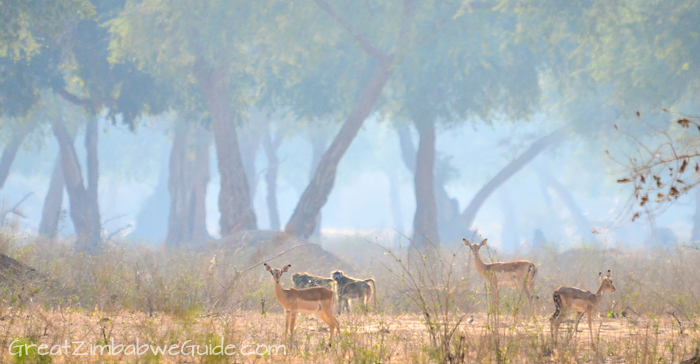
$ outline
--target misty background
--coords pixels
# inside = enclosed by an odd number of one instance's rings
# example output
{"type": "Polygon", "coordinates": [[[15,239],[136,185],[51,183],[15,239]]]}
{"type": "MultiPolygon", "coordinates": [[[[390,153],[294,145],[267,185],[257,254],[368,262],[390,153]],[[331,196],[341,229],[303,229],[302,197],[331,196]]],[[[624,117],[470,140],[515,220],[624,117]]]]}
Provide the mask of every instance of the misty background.
{"type": "Polygon", "coordinates": [[[122,239],[145,244],[179,246],[249,230],[280,230],[326,244],[342,236],[362,236],[389,245],[424,239],[453,245],[477,233],[507,253],[549,246],[556,250],[597,242],[610,247],[666,246],[695,240],[700,206],[695,190],[688,189],[661,212],[632,222],[629,205],[634,192],[628,183],[617,183],[630,168],[622,160],[659,141],[658,129],[673,134],[678,115],[696,115],[698,32],[689,31],[700,13],[695,5],[597,2],[540,6],[533,2],[448,1],[444,3],[303,1],[223,2],[60,0],[53,8],[31,3],[7,9],[8,28],[0,44],[2,60],[2,141],[9,172],[0,193],[7,224],[26,234],[48,234],[40,228],[51,196],[57,204],[49,237],[86,239],[86,246],[122,239]],[[62,171],[67,184],[50,193],[57,173],[62,171]],[[76,230],[75,219],[86,225],[76,230]]]}

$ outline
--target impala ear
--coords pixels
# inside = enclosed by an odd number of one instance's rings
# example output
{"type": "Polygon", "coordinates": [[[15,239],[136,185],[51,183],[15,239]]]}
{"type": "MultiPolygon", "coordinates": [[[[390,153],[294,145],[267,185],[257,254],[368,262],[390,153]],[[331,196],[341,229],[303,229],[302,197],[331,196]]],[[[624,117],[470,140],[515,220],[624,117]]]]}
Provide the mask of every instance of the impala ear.
{"type": "Polygon", "coordinates": [[[484,239],[479,245],[480,247],[486,245],[488,239],[484,239]]]}
{"type": "Polygon", "coordinates": [[[291,269],[291,264],[289,264],[283,268],[282,271],[283,272],[288,272],[289,270],[290,267],[291,269]]]}
{"type": "Polygon", "coordinates": [[[463,243],[468,246],[471,244],[468,239],[464,239],[463,237],[463,243]]]}
{"type": "Polygon", "coordinates": [[[602,272],[599,272],[599,278],[602,282],[603,277],[602,272]]]}
{"type": "Polygon", "coordinates": [[[608,278],[612,277],[611,276],[611,270],[608,270],[606,276],[608,278]]]}
{"type": "Polygon", "coordinates": [[[271,271],[271,267],[266,263],[263,263],[263,264],[267,271],[271,271]]]}

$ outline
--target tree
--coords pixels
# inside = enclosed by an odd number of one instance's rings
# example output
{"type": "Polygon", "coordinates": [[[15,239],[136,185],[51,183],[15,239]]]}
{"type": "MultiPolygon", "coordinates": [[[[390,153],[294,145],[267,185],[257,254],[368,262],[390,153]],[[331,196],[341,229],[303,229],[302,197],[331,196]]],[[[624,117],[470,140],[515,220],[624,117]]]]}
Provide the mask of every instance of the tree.
{"type": "MultiPolygon", "coordinates": [[[[331,143],[321,159],[311,181],[303,193],[285,229],[288,233],[305,238],[310,237],[316,228],[319,214],[334,186],[337,169],[341,159],[349,147],[364,122],[373,110],[393,72],[395,54],[401,52],[400,45],[407,32],[412,5],[412,1],[405,0],[399,9],[393,9],[387,4],[379,5],[390,7],[387,13],[400,14],[399,21],[400,26],[391,30],[388,34],[395,35],[391,42],[397,44],[392,54],[377,48],[367,37],[357,30],[345,16],[336,10],[323,0],[316,0],[316,4],[332,18],[354,38],[354,42],[369,56],[373,59],[373,71],[372,75],[362,88],[358,96],[352,105],[338,133],[331,143]]],[[[357,16],[367,15],[366,19],[374,20],[370,14],[363,14],[362,10],[356,7],[352,13],[357,16]]],[[[378,27],[379,23],[370,23],[367,27],[378,27]]],[[[345,3],[346,8],[359,5],[345,3]]],[[[351,13],[347,10],[345,14],[351,13]]]]}
{"type": "MultiPolygon", "coordinates": [[[[671,1],[665,2],[639,1],[548,2],[546,7],[540,2],[519,2],[503,0],[501,6],[510,8],[519,15],[519,28],[529,30],[518,35],[522,41],[547,51],[549,68],[559,83],[563,85],[568,99],[574,99],[593,92],[601,94],[607,104],[615,105],[618,109],[616,128],[623,130],[637,146],[637,153],[614,159],[622,165],[620,182],[630,182],[632,187],[632,198],[626,209],[634,220],[644,215],[662,212],[674,201],[693,186],[692,168],[694,120],[683,115],[673,116],[675,124],[686,130],[676,138],[663,118],[656,110],[665,110],[686,101],[694,102],[698,84],[700,52],[695,25],[700,18],[699,2],[671,1]],[[641,118],[649,126],[645,136],[638,126],[641,118]]],[[[616,150],[611,150],[612,155],[618,154],[616,150]]]]}
{"type": "Polygon", "coordinates": [[[546,149],[559,142],[570,132],[570,128],[565,127],[557,130],[537,140],[521,154],[510,162],[483,186],[476,194],[461,214],[461,218],[462,222],[466,227],[470,228],[474,221],[479,210],[485,201],[503,184],[546,149]]]}
{"type": "Polygon", "coordinates": [[[253,68],[248,47],[255,45],[250,40],[255,31],[247,20],[264,17],[265,4],[256,2],[236,2],[236,12],[230,11],[232,3],[213,0],[193,4],[186,1],[171,1],[147,0],[128,2],[120,16],[109,23],[109,28],[114,37],[111,45],[113,61],[122,62],[134,59],[155,78],[169,80],[189,92],[190,86],[195,85],[211,120],[221,183],[219,202],[221,235],[226,236],[237,230],[256,229],[256,219],[252,206],[250,191],[243,164],[236,127],[238,122],[246,116],[244,110],[246,94],[252,87],[250,72],[253,68]]]}
{"type": "Polygon", "coordinates": [[[271,136],[270,124],[268,120],[263,138],[263,148],[268,161],[268,167],[265,175],[267,190],[266,202],[268,210],[270,230],[277,231],[281,229],[277,198],[277,179],[279,167],[279,160],[277,152],[283,140],[283,135],[280,130],[271,136]]]}
{"type": "Polygon", "coordinates": [[[0,57],[17,60],[22,59],[28,59],[41,52],[40,49],[46,39],[46,35],[60,33],[68,23],[78,17],[90,17],[94,12],[92,6],[88,0],[61,0],[49,2],[30,0],[25,1],[14,1],[4,2],[0,10],[0,22],[3,26],[0,32],[0,57]]]}
{"type": "Polygon", "coordinates": [[[476,117],[488,122],[496,117],[504,114],[514,119],[526,117],[539,100],[538,74],[534,54],[525,46],[514,44],[510,30],[514,21],[507,13],[477,4],[443,2],[439,3],[426,3],[416,10],[421,16],[416,22],[419,29],[408,42],[411,46],[397,67],[396,75],[391,84],[393,105],[397,116],[412,121],[419,133],[419,144],[415,174],[416,209],[413,244],[421,249],[427,240],[440,242],[435,181],[435,129],[476,117]]]}
{"type": "Polygon", "coordinates": [[[202,243],[209,237],[206,227],[205,199],[209,177],[209,149],[211,134],[200,125],[192,125],[181,118],[176,124],[172,150],[170,155],[168,188],[170,193],[170,213],[168,219],[168,231],[165,244],[172,247],[178,247],[187,242],[202,243]]]}

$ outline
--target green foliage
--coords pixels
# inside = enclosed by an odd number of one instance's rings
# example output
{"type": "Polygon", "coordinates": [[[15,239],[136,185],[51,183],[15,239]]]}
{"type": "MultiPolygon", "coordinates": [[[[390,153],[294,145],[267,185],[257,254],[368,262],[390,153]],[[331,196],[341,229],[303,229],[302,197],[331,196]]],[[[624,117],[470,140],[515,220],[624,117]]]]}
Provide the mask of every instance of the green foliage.
{"type": "Polygon", "coordinates": [[[566,86],[572,97],[580,97],[593,90],[605,90],[609,101],[629,107],[661,106],[679,102],[681,98],[690,96],[697,87],[698,74],[697,69],[700,58],[700,46],[696,24],[700,18],[700,7],[698,1],[662,1],[658,0],[640,1],[631,0],[610,2],[602,0],[559,2],[522,1],[502,0],[500,7],[518,14],[517,39],[547,55],[546,69],[554,71],[556,82],[566,86]]]}
{"type": "Polygon", "coordinates": [[[60,33],[72,21],[78,18],[89,17],[94,14],[94,9],[88,0],[60,0],[47,2],[38,0],[10,0],[1,2],[0,11],[0,22],[3,26],[0,32],[0,57],[7,57],[14,60],[27,59],[41,52],[40,48],[46,45],[46,35],[60,33]]]}
{"type": "Polygon", "coordinates": [[[461,6],[461,1],[451,2],[428,2],[414,9],[415,15],[412,20],[415,31],[409,33],[411,38],[410,44],[401,58],[401,65],[397,77],[392,84],[399,113],[421,122],[425,120],[441,120],[445,122],[463,121],[471,115],[487,119],[498,113],[504,113],[513,118],[526,117],[539,100],[538,74],[536,69],[538,58],[526,46],[512,43],[511,36],[516,20],[513,16],[495,9],[481,8],[466,12],[461,6]]]}

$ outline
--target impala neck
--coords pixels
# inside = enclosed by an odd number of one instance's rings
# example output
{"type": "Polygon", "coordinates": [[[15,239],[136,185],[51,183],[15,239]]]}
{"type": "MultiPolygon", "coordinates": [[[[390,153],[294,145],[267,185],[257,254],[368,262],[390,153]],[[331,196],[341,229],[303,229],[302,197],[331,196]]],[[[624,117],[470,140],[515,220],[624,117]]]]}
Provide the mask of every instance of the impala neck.
{"type": "Polygon", "coordinates": [[[280,302],[285,301],[285,297],[284,293],[285,291],[281,284],[274,282],[274,280],[273,279],[275,295],[276,297],[280,302]]]}
{"type": "Polygon", "coordinates": [[[477,271],[482,275],[484,275],[487,269],[487,265],[484,263],[480,257],[479,253],[477,250],[476,252],[472,250],[472,253],[477,271]]]}
{"type": "Polygon", "coordinates": [[[597,302],[601,299],[604,292],[603,289],[603,284],[602,281],[598,289],[595,294],[596,299],[596,303],[597,302]]]}

